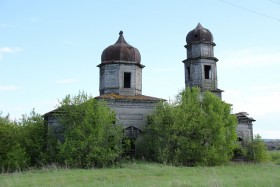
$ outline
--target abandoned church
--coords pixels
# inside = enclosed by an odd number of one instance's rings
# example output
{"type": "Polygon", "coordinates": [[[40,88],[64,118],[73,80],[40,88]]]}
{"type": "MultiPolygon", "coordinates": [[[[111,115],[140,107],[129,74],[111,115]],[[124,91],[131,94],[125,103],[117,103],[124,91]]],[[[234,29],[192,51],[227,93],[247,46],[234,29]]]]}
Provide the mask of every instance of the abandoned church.
{"type": "MultiPolygon", "coordinates": [[[[148,117],[154,110],[158,102],[165,100],[152,96],[147,96],[142,94],[142,71],[145,66],[141,62],[141,56],[138,49],[128,44],[124,38],[122,30],[120,31],[118,39],[115,44],[111,45],[104,50],[101,56],[101,63],[97,66],[100,70],[99,77],[99,89],[100,95],[95,98],[99,100],[105,100],[110,108],[114,110],[116,114],[117,124],[122,125],[124,129],[125,135],[132,138],[136,138],[139,134],[143,132],[148,121],[148,117]]],[[[196,28],[192,30],[187,34],[185,47],[187,52],[187,58],[183,60],[185,73],[185,87],[198,87],[203,91],[210,91],[222,99],[222,90],[218,88],[217,69],[217,63],[218,59],[214,56],[214,47],[213,36],[211,32],[199,23],[196,28]]],[[[253,131],[252,124],[255,120],[249,117],[246,112],[241,112],[236,114],[238,121],[237,132],[239,141],[249,140],[253,138],[253,131]]],[[[57,120],[53,115],[54,110],[44,115],[48,125],[48,129],[59,138],[63,136],[63,132],[57,120]]]]}

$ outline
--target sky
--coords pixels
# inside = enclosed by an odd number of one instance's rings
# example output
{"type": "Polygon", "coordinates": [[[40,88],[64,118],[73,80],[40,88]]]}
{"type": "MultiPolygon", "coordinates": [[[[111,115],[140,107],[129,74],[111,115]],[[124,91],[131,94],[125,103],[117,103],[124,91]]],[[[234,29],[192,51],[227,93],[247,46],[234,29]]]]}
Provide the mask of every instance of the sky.
{"type": "Polygon", "coordinates": [[[101,55],[103,50],[117,41],[120,29],[124,32],[124,36],[127,42],[139,50],[142,58],[141,63],[146,66],[143,70],[142,85],[142,94],[172,100],[184,86],[184,65],[181,60],[186,59],[186,35],[200,23],[212,32],[216,45],[214,49],[215,56],[219,59],[217,63],[218,87],[223,90],[223,100],[232,104],[233,113],[246,112],[255,119],[254,126],[254,134],[259,134],[264,138],[269,139],[280,138],[280,0],[175,0],[171,1],[167,0],[136,1],[130,0],[104,0],[100,1],[88,0],[50,0],[46,1],[28,0],[0,0],[0,109],[2,116],[9,113],[11,118],[19,118],[24,114],[29,114],[34,108],[37,113],[44,114],[54,109],[67,94],[77,95],[79,91],[84,91],[93,96],[99,96],[99,69],[97,65],[101,63],[101,55]]]}

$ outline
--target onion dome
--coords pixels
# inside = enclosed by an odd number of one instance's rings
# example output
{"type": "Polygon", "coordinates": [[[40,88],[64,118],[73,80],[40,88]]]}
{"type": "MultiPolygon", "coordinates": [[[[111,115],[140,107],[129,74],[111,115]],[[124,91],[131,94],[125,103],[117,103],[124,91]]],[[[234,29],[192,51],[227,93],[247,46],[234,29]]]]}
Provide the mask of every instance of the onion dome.
{"type": "Polygon", "coordinates": [[[102,64],[107,63],[122,62],[129,63],[133,63],[140,64],[141,60],[141,56],[140,53],[137,48],[134,47],[128,44],[125,40],[123,36],[123,31],[120,31],[119,33],[119,37],[116,43],[115,44],[108,47],[104,50],[101,56],[101,60],[102,64]]]}
{"type": "Polygon", "coordinates": [[[207,29],[203,27],[199,22],[197,26],[197,27],[188,33],[186,38],[186,42],[189,44],[195,42],[209,42],[213,43],[213,36],[211,32],[207,29]]]}

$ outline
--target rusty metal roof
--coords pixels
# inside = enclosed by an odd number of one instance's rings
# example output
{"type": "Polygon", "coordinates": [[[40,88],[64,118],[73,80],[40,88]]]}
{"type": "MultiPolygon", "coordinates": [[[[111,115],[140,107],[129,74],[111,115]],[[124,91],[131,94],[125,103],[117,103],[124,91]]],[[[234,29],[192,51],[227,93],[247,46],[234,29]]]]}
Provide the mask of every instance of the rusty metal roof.
{"type": "Polygon", "coordinates": [[[106,94],[99,96],[95,97],[96,99],[115,100],[132,100],[149,101],[165,101],[165,99],[158,98],[149,96],[141,95],[137,95],[129,96],[121,95],[110,93],[111,94],[106,94]]]}
{"type": "Polygon", "coordinates": [[[102,64],[110,63],[115,62],[122,62],[120,61],[129,62],[133,62],[139,64],[140,64],[141,60],[141,56],[140,53],[137,48],[134,47],[128,44],[125,40],[123,36],[123,31],[120,31],[118,40],[117,41],[114,45],[111,45],[104,50],[101,56],[101,60],[102,64]]]}
{"type": "Polygon", "coordinates": [[[207,29],[203,27],[199,22],[197,26],[197,27],[191,31],[187,34],[186,41],[188,44],[196,42],[209,42],[213,43],[213,36],[211,32],[207,29]]]}

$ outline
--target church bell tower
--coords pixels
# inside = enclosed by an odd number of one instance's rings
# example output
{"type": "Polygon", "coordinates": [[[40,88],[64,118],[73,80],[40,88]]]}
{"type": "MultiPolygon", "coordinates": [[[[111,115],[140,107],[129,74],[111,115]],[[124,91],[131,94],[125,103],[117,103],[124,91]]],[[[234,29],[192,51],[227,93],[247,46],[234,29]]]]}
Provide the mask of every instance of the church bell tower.
{"type": "Polygon", "coordinates": [[[203,27],[199,22],[197,27],[188,33],[186,39],[187,44],[184,46],[187,50],[187,59],[183,61],[185,68],[185,86],[188,87],[194,87],[194,86],[198,87],[203,91],[210,91],[216,95],[221,98],[223,90],[218,89],[217,68],[216,64],[218,60],[214,55],[214,48],[215,44],[213,41],[213,36],[211,32],[207,29],[203,27]]]}

